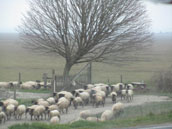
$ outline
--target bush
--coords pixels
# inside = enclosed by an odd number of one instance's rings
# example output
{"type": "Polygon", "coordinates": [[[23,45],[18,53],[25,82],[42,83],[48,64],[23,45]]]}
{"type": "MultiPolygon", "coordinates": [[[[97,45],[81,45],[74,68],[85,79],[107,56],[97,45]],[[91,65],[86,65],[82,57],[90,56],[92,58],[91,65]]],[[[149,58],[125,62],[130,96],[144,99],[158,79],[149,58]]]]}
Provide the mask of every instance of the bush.
{"type": "Polygon", "coordinates": [[[172,67],[165,72],[160,72],[154,76],[153,81],[157,90],[164,92],[172,92],[172,67]]]}

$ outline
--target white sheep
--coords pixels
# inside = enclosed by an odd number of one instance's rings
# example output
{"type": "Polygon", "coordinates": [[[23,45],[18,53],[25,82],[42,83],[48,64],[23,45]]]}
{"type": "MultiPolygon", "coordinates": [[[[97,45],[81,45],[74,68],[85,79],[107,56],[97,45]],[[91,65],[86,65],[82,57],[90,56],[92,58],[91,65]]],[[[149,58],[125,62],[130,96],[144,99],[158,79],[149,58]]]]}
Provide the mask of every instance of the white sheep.
{"type": "Polygon", "coordinates": [[[98,95],[94,94],[93,97],[93,107],[95,103],[97,108],[100,104],[102,104],[104,108],[104,98],[100,95],[98,95]]]}
{"type": "Polygon", "coordinates": [[[113,104],[114,103],[116,103],[117,93],[115,92],[111,92],[110,96],[111,96],[113,104]]]}
{"type": "Polygon", "coordinates": [[[86,105],[90,102],[89,101],[90,96],[88,92],[83,92],[81,93],[77,93],[76,97],[81,97],[84,102],[85,106],[86,105]]]}
{"type": "Polygon", "coordinates": [[[50,123],[52,124],[56,124],[60,122],[60,121],[59,117],[55,116],[51,118],[50,123]]]}
{"type": "Polygon", "coordinates": [[[112,110],[113,112],[116,116],[120,115],[121,112],[123,112],[124,106],[124,104],[120,102],[117,103],[112,106],[112,110]]]}
{"type": "Polygon", "coordinates": [[[98,117],[87,117],[86,120],[92,122],[98,122],[99,121],[98,117]]]}
{"type": "Polygon", "coordinates": [[[133,93],[134,95],[133,90],[126,90],[126,99],[128,102],[132,100],[133,100],[133,93]]]}
{"type": "Polygon", "coordinates": [[[50,112],[50,116],[49,114],[50,118],[50,119],[55,116],[59,117],[60,120],[60,114],[58,110],[53,110],[51,111],[50,112]]]}
{"type": "Polygon", "coordinates": [[[56,103],[55,98],[51,97],[50,97],[45,101],[49,102],[50,106],[51,105],[56,103]]]}
{"type": "Polygon", "coordinates": [[[68,108],[70,104],[70,101],[64,97],[60,98],[57,104],[58,107],[60,111],[60,113],[64,113],[63,110],[64,109],[66,109],[66,114],[68,112],[68,108]]]}
{"type": "Polygon", "coordinates": [[[1,124],[3,120],[5,124],[6,118],[7,118],[5,113],[1,111],[0,114],[0,122],[1,124]]]}
{"type": "Polygon", "coordinates": [[[50,105],[49,102],[45,101],[39,101],[36,103],[35,104],[39,105],[43,105],[44,107],[48,107],[50,105]]]}
{"type": "Polygon", "coordinates": [[[0,88],[9,88],[10,87],[10,83],[8,82],[0,82],[0,88]]]}
{"type": "MultiPolygon", "coordinates": [[[[35,120],[39,120],[40,115],[42,120],[43,119],[43,115],[45,115],[45,120],[46,118],[46,111],[45,113],[46,110],[44,106],[43,105],[39,105],[37,106],[33,109],[31,109],[31,115],[35,116],[33,117],[37,119],[35,120]]],[[[32,121],[32,116],[31,119],[32,121]]]]}
{"type": "Polygon", "coordinates": [[[18,105],[18,101],[13,99],[7,99],[5,100],[0,102],[0,106],[3,106],[4,108],[8,106],[10,104],[12,104],[17,107],[18,105]]]}
{"type": "Polygon", "coordinates": [[[9,104],[5,109],[5,112],[7,116],[8,121],[11,117],[13,113],[14,115],[15,110],[15,106],[13,104],[9,104]]]}
{"type": "Polygon", "coordinates": [[[21,119],[23,114],[26,113],[26,106],[24,105],[19,105],[16,110],[15,113],[16,120],[17,119],[21,119]]]}
{"type": "Polygon", "coordinates": [[[83,108],[84,104],[84,103],[81,97],[76,97],[75,99],[74,97],[73,104],[74,108],[77,109],[78,105],[82,105],[83,108]]]}
{"type": "Polygon", "coordinates": [[[91,116],[92,115],[90,110],[83,110],[85,111],[81,111],[79,116],[80,116],[81,119],[86,119],[86,118],[91,116]]]}
{"type": "Polygon", "coordinates": [[[105,110],[102,114],[100,120],[103,121],[111,120],[113,118],[114,114],[112,110],[105,110]]]}

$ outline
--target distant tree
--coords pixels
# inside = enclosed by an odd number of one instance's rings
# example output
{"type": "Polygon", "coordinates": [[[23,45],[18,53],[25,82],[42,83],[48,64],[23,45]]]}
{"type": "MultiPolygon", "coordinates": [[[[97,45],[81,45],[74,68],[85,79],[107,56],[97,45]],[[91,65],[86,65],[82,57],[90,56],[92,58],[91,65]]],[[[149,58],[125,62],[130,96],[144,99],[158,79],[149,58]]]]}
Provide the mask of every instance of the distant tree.
{"type": "Polygon", "coordinates": [[[145,41],[150,35],[148,32],[148,22],[145,9],[140,0],[31,0],[30,3],[30,9],[25,16],[24,14],[22,25],[20,27],[19,31],[23,40],[25,41],[25,47],[32,50],[42,52],[58,55],[64,58],[66,62],[63,75],[64,77],[64,82],[69,82],[69,73],[73,65],[80,63],[89,62],[100,62],[104,60],[111,55],[115,56],[129,52],[137,50],[145,46],[145,41]]]}

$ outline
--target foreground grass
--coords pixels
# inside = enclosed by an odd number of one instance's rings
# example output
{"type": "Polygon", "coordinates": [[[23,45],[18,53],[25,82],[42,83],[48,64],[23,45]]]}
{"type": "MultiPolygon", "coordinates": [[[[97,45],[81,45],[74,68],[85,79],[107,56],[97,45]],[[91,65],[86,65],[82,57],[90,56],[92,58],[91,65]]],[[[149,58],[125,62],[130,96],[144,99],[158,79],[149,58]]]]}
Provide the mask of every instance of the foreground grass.
{"type": "Polygon", "coordinates": [[[41,123],[23,124],[19,125],[21,124],[14,125],[8,128],[11,129],[102,129],[106,128],[107,129],[119,127],[130,127],[143,125],[158,124],[156,123],[160,124],[162,123],[171,122],[172,120],[172,111],[168,112],[165,112],[158,114],[149,113],[148,115],[142,116],[137,117],[128,119],[120,119],[104,122],[97,122],[99,123],[94,122],[80,121],[70,124],[61,124],[53,125],[41,123]]]}

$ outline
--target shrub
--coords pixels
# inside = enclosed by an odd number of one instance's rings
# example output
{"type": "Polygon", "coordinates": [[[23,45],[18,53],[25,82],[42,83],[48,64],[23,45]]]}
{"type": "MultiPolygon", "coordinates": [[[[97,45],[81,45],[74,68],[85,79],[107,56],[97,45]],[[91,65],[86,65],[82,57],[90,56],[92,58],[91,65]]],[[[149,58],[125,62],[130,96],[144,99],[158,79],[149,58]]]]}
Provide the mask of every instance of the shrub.
{"type": "Polygon", "coordinates": [[[172,92],[172,67],[170,67],[167,71],[163,72],[160,72],[153,77],[153,81],[157,90],[164,92],[172,92]]]}

